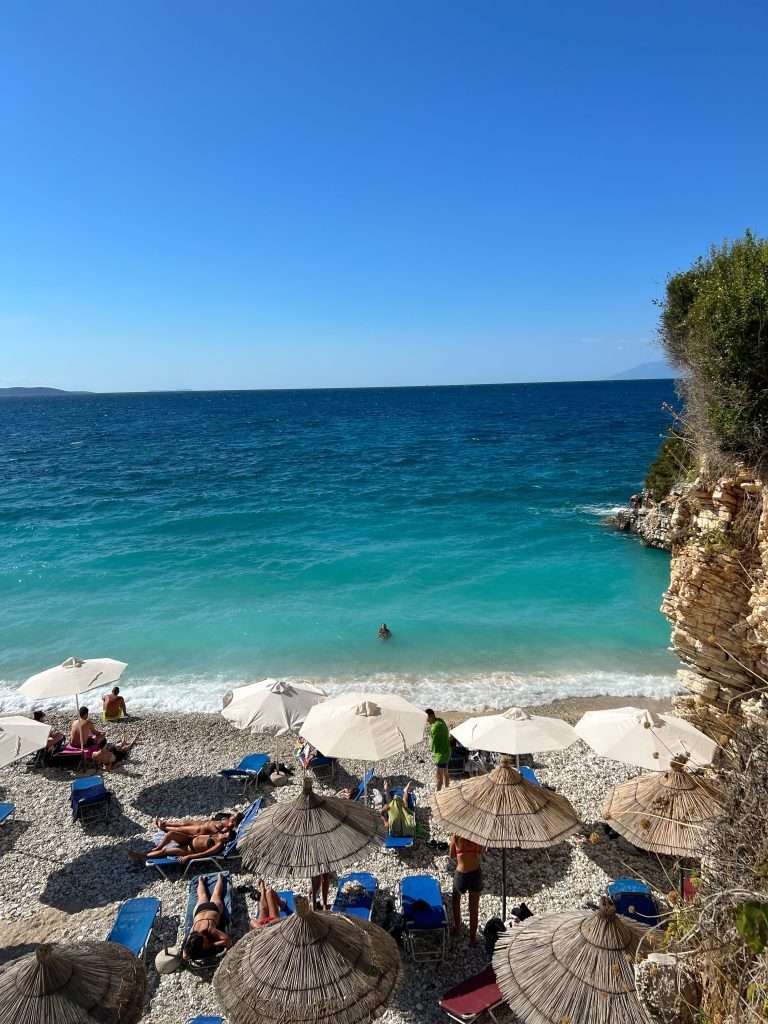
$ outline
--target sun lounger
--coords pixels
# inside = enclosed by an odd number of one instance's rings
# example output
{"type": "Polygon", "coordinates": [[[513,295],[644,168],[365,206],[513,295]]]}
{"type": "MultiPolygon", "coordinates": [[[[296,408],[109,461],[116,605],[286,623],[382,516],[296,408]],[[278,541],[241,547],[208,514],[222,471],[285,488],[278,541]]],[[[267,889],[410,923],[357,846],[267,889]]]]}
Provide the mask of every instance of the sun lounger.
{"type": "Polygon", "coordinates": [[[269,760],[268,754],[255,753],[245,756],[236,768],[220,770],[219,774],[226,780],[238,780],[243,782],[243,793],[251,785],[258,785],[262,778],[269,760]]]}
{"type": "Polygon", "coordinates": [[[430,875],[413,875],[402,879],[399,886],[400,900],[400,909],[403,919],[403,939],[406,950],[414,961],[436,961],[445,959],[447,948],[448,920],[439,884],[436,878],[430,875]]]}
{"type": "Polygon", "coordinates": [[[370,784],[374,776],[374,769],[372,768],[366,772],[357,789],[352,799],[358,801],[364,798],[367,788],[370,784]]]}
{"type": "Polygon", "coordinates": [[[451,751],[448,766],[448,775],[452,778],[462,778],[467,772],[467,762],[469,755],[469,750],[457,743],[456,745],[451,747],[451,751]]]}
{"type": "MultiPolygon", "coordinates": [[[[223,850],[213,855],[200,856],[186,862],[181,877],[185,877],[192,867],[212,862],[220,871],[226,861],[238,855],[238,844],[245,834],[247,829],[258,814],[263,804],[262,798],[258,798],[250,804],[244,813],[243,819],[238,826],[234,837],[223,850]]],[[[155,867],[166,880],[170,880],[166,870],[182,867],[182,863],[177,857],[170,856],[159,858],[148,858],[145,862],[145,867],[155,867]]],[[[155,835],[156,841],[160,841],[164,833],[160,832],[155,835]]]]}
{"type": "Polygon", "coordinates": [[[321,754],[317,754],[305,764],[300,750],[297,750],[295,754],[296,759],[300,762],[306,771],[312,771],[316,778],[332,780],[335,777],[337,762],[336,758],[327,757],[321,754]]]}
{"type": "Polygon", "coordinates": [[[150,897],[129,899],[120,906],[114,923],[105,941],[121,944],[130,950],[137,958],[142,959],[145,955],[152,932],[161,909],[160,899],[150,897]]]}
{"type": "Polygon", "coordinates": [[[11,803],[0,803],[0,824],[4,823],[15,811],[15,805],[11,803]]]}
{"type": "Polygon", "coordinates": [[[338,879],[337,894],[331,908],[332,912],[355,916],[370,921],[372,916],[378,885],[376,878],[368,872],[352,872],[338,879]],[[351,895],[346,895],[343,891],[344,885],[355,882],[359,888],[357,892],[351,895]]]}
{"type": "Polygon", "coordinates": [[[220,1016],[213,1016],[199,1015],[188,1019],[187,1024],[224,1024],[224,1018],[220,1016]]]}
{"type": "Polygon", "coordinates": [[[295,895],[292,890],[279,891],[278,894],[279,898],[287,904],[286,909],[280,909],[280,918],[286,918],[295,912],[295,895]]]}
{"type": "MultiPolygon", "coordinates": [[[[413,847],[415,842],[414,836],[399,836],[391,835],[388,830],[384,845],[384,849],[408,849],[413,847]]],[[[408,804],[408,809],[415,813],[416,805],[416,795],[412,790],[409,795],[408,804]]],[[[396,796],[403,797],[404,791],[403,787],[396,787],[389,790],[390,796],[396,796]]]]}
{"type": "Polygon", "coordinates": [[[475,1024],[486,1012],[492,1021],[498,1021],[493,1011],[505,1003],[498,986],[493,968],[489,965],[481,972],[466,979],[448,991],[438,1004],[449,1017],[460,1024],[475,1024]]]}
{"type": "MultiPolygon", "coordinates": [[[[197,896],[198,880],[203,877],[209,900],[220,875],[216,873],[198,877],[190,881],[188,901],[184,929],[184,943],[191,933],[195,907],[198,901],[197,896]]],[[[220,872],[225,881],[223,897],[224,913],[219,929],[227,934],[231,934],[232,916],[232,891],[229,872],[220,872]]],[[[206,957],[199,960],[185,960],[184,964],[194,970],[205,970],[215,967],[224,957],[226,950],[222,948],[206,957]]]]}
{"type": "Polygon", "coordinates": [[[71,794],[70,798],[73,822],[79,819],[84,826],[98,820],[108,821],[112,795],[104,786],[102,779],[96,775],[74,780],[70,790],[71,794]]]}
{"type": "Polygon", "coordinates": [[[607,889],[608,896],[613,902],[618,913],[652,927],[658,924],[660,916],[659,908],[653,896],[650,886],[636,879],[622,878],[610,883],[607,889]]]}
{"type": "Polygon", "coordinates": [[[520,775],[527,781],[536,785],[540,785],[540,782],[534,771],[530,766],[522,765],[516,768],[520,775]]]}

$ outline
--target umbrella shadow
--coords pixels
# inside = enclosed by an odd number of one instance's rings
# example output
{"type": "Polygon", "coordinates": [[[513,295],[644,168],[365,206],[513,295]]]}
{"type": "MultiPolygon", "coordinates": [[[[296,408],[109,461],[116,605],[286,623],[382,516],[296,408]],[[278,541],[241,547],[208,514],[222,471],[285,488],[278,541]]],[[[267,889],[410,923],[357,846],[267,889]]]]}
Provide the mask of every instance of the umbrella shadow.
{"type": "Polygon", "coordinates": [[[223,807],[230,807],[235,803],[256,799],[261,793],[236,794],[234,788],[227,790],[218,776],[204,775],[190,775],[166,782],[157,783],[142,789],[134,799],[132,804],[146,815],[167,817],[209,814],[223,807]]]}
{"type": "Polygon", "coordinates": [[[121,842],[89,850],[71,861],[64,863],[49,875],[44,889],[39,898],[41,903],[71,913],[75,913],[98,906],[105,906],[137,896],[156,878],[154,871],[132,865],[128,857],[129,842],[121,842]]]}
{"type": "Polygon", "coordinates": [[[586,824],[586,832],[595,834],[600,838],[596,844],[585,842],[582,848],[586,856],[605,872],[612,879],[627,877],[639,879],[648,883],[653,888],[661,892],[666,892],[676,888],[677,873],[674,858],[655,854],[636,847],[615,833],[611,836],[605,830],[601,822],[586,824]]]}
{"type": "Polygon", "coordinates": [[[24,943],[18,945],[0,948],[0,965],[4,964],[33,952],[40,943],[24,943]]]}
{"type": "MultiPolygon", "coordinates": [[[[570,869],[573,856],[573,849],[569,843],[562,843],[549,849],[530,850],[508,849],[506,855],[507,887],[508,895],[513,893],[523,896],[529,896],[555,885],[565,877],[570,869]]],[[[483,860],[483,874],[486,891],[494,891],[501,895],[502,857],[502,850],[488,850],[483,860]]]]}
{"type": "Polygon", "coordinates": [[[5,823],[0,830],[0,857],[13,852],[16,843],[27,831],[31,827],[31,823],[23,820],[13,819],[5,823]]]}

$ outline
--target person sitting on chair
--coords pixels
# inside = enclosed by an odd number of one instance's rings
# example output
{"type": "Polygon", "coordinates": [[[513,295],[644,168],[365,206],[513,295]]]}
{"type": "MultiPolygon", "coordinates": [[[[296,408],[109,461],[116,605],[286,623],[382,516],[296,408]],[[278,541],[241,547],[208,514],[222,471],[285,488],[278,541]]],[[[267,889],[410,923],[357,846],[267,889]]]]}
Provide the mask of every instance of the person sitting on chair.
{"type": "Polygon", "coordinates": [[[262,878],[259,882],[259,913],[258,918],[250,920],[249,925],[250,930],[255,930],[274,923],[279,920],[281,911],[287,910],[288,905],[273,888],[267,886],[262,878]]]}
{"type": "MultiPolygon", "coordinates": [[[[46,751],[52,751],[64,738],[64,733],[55,730],[51,728],[46,743],[46,751]]],[[[41,710],[35,710],[33,714],[34,721],[45,725],[45,713],[41,710]]]]}
{"type": "Polygon", "coordinates": [[[96,729],[89,717],[89,709],[83,705],[79,710],[77,719],[72,722],[70,728],[70,743],[72,747],[83,749],[96,746],[105,739],[105,734],[101,731],[96,729]]]}
{"type": "Polygon", "coordinates": [[[179,863],[186,863],[191,860],[214,857],[222,852],[235,835],[232,831],[214,835],[190,835],[172,830],[165,834],[159,842],[151,850],[144,852],[129,850],[128,857],[135,862],[143,864],[147,861],[159,858],[170,857],[176,858],[179,863]]]}
{"type": "Polygon", "coordinates": [[[194,909],[191,930],[183,945],[182,958],[187,961],[205,959],[220,950],[230,947],[232,943],[230,936],[221,929],[225,912],[223,900],[225,881],[223,875],[219,874],[214,890],[209,899],[203,876],[198,880],[197,895],[197,903],[194,909]]]}
{"type": "Polygon", "coordinates": [[[110,722],[115,722],[124,717],[127,717],[127,711],[124,698],[120,694],[119,686],[114,686],[110,693],[102,695],[103,709],[103,716],[105,721],[110,722]]]}

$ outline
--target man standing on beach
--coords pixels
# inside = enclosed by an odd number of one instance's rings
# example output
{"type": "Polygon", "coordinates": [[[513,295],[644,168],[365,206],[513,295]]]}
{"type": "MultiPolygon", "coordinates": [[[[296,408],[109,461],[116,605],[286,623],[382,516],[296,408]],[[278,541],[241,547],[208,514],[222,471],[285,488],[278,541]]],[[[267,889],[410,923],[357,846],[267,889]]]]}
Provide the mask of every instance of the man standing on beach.
{"type": "Polygon", "coordinates": [[[451,752],[449,730],[444,720],[436,716],[433,709],[429,708],[425,711],[430,728],[430,748],[433,761],[436,766],[436,791],[449,787],[449,781],[448,768],[451,752]]]}

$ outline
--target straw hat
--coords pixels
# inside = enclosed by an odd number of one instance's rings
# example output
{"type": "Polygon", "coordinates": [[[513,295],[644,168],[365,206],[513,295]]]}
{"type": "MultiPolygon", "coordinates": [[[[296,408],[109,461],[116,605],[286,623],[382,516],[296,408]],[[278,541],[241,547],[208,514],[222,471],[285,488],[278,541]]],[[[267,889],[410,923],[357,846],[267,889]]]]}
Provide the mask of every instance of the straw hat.
{"type": "Polygon", "coordinates": [[[652,852],[679,857],[700,858],[703,840],[711,828],[714,820],[723,810],[723,799],[719,787],[712,782],[687,770],[682,761],[675,761],[667,772],[639,776],[612,788],[603,806],[603,818],[612,828],[635,846],[652,852]]]}
{"type": "Polygon", "coordinates": [[[297,896],[295,913],[279,922],[251,932],[228,951],[214,978],[214,988],[230,1024],[291,1024],[296,1021],[317,1024],[355,1024],[368,1021],[383,1012],[399,980],[401,961],[398,946],[391,936],[380,927],[363,920],[338,914],[312,912],[305,897],[297,896]]]}
{"type": "Polygon", "coordinates": [[[314,793],[310,779],[305,778],[301,795],[293,801],[279,802],[261,811],[247,830],[239,845],[243,864],[247,869],[266,876],[283,876],[305,878],[321,873],[334,871],[361,857],[371,846],[381,841],[383,824],[380,818],[361,803],[314,793]]]}
{"type": "Polygon", "coordinates": [[[493,959],[493,966],[500,989],[516,1017],[526,1024],[647,1024],[647,1019],[635,992],[633,961],[640,941],[647,928],[616,915],[612,902],[604,900],[599,911],[554,913],[532,918],[499,937],[493,959]]]}
{"type": "Polygon", "coordinates": [[[579,820],[569,801],[563,796],[526,780],[512,766],[510,758],[505,756],[498,767],[487,774],[441,790],[429,798],[433,812],[447,830],[486,847],[534,849],[551,847],[561,842],[579,828],[579,820]]]}
{"type": "Polygon", "coordinates": [[[141,1018],[146,984],[146,972],[142,963],[124,947],[116,943],[94,942],[74,945],[42,944],[32,953],[0,966],[0,1020],[5,1024],[101,1024],[135,1024],[141,1018]]]}

